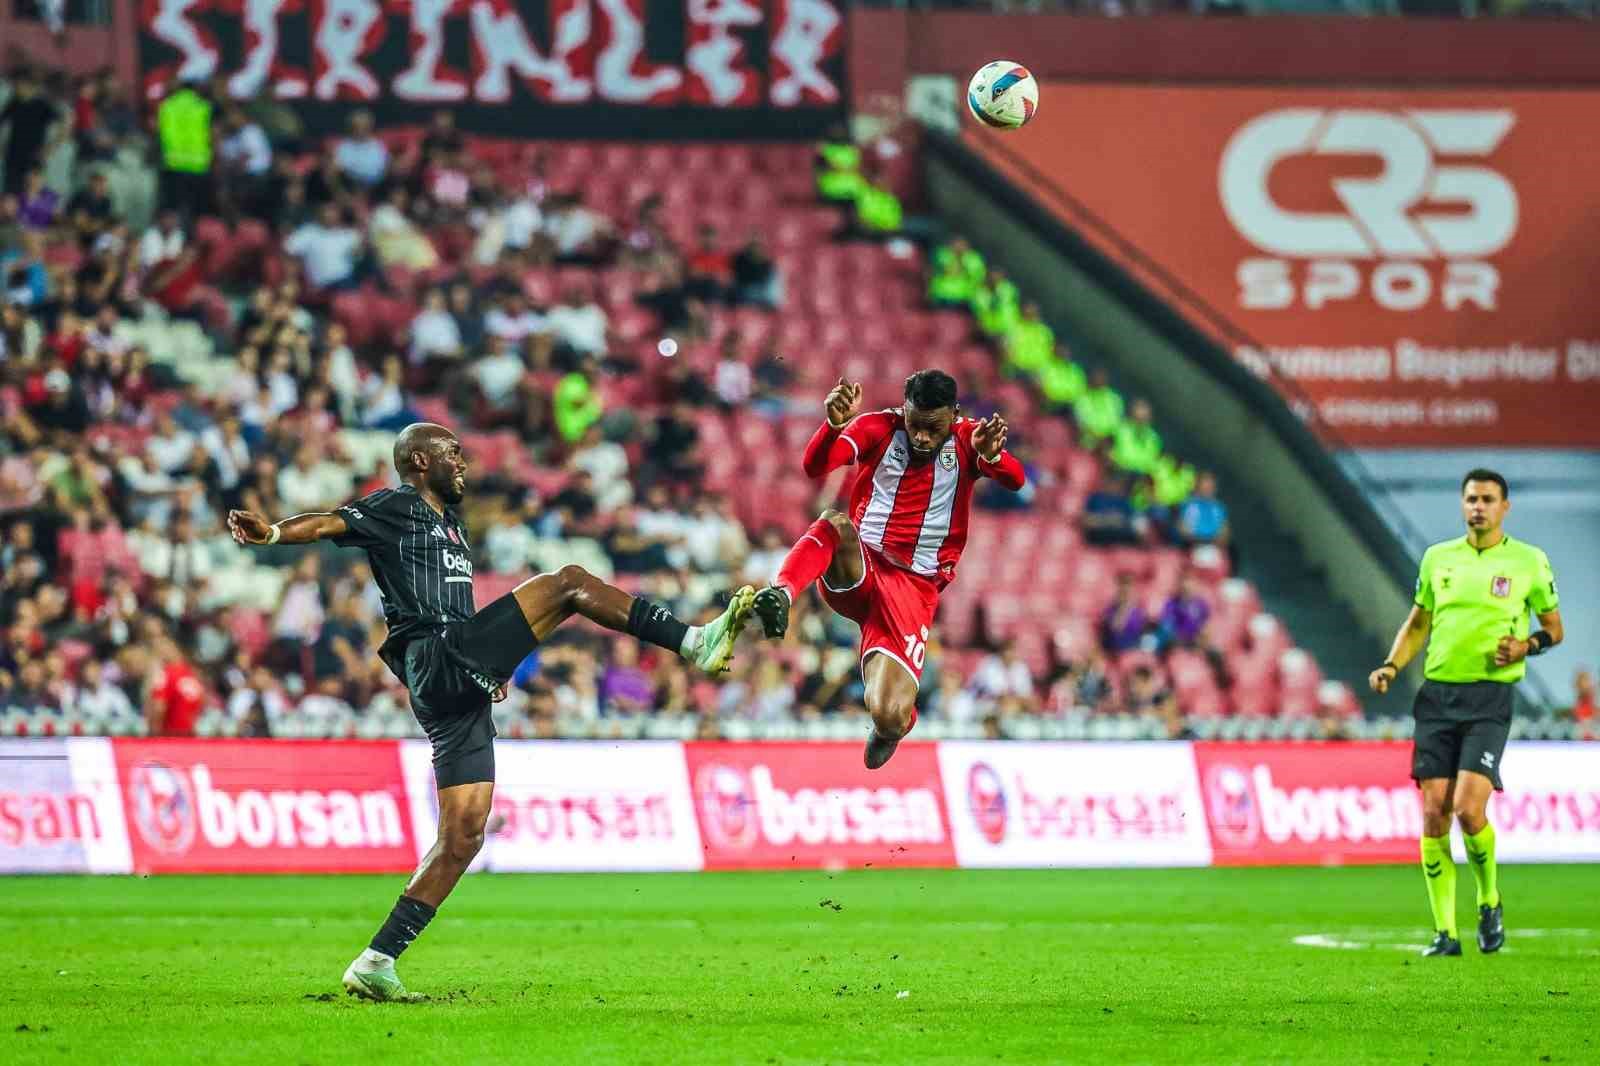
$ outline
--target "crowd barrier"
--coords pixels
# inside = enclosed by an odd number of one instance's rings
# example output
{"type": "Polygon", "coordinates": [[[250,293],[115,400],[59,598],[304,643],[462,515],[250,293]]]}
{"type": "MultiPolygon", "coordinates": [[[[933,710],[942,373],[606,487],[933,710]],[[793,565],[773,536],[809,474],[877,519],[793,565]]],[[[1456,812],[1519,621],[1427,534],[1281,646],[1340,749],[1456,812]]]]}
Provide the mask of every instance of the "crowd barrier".
{"type": "MultiPolygon", "coordinates": [[[[1408,778],[1407,744],[908,742],[884,770],[867,773],[853,743],[498,742],[498,779],[490,835],[476,866],[493,871],[715,870],[838,867],[1089,867],[1414,862],[1421,821],[1419,794],[1408,778]]],[[[298,741],[48,738],[0,740],[0,873],[401,872],[411,869],[435,838],[436,810],[429,748],[423,741],[298,741]]],[[[1501,857],[1508,861],[1600,861],[1600,745],[1517,742],[1505,753],[1506,790],[1491,801],[1501,857]]]]}

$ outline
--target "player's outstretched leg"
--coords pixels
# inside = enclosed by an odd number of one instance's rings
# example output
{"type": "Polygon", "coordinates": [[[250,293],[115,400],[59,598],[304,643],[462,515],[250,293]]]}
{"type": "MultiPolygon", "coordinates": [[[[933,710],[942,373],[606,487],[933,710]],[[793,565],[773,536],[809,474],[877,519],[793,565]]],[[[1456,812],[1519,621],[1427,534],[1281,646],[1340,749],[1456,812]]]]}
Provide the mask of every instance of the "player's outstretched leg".
{"type": "Polygon", "coordinates": [[[438,791],[439,825],[436,841],[422,861],[385,922],[362,953],[348,966],[342,981],[348,994],[371,1000],[413,1002],[427,998],[407,991],[395,971],[395,960],[425,928],[483,846],[486,822],[492,805],[493,781],[484,780],[442,788],[438,791]]]}
{"type": "Polygon", "coordinates": [[[1419,782],[1423,803],[1423,835],[1420,842],[1420,855],[1436,931],[1435,939],[1422,953],[1426,956],[1459,956],[1461,952],[1455,914],[1456,872],[1449,839],[1452,805],[1453,780],[1449,778],[1428,778],[1419,782]]]}
{"type": "Polygon", "coordinates": [[[553,573],[541,574],[522,583],[511,593],[519,604],[536,640],[542,642],[559,625],[575,613],[615,632],[626,633],[671,651],[713,677],[727,671],[732,658],[734,646],[751,613],[755,590],[748,585],[735,591],[722,615],[703,626],[690,626],[677,619],[666,608],[611,586],[579,566],[568,565],[553,573]]]}
{"type": "Polygon", "coordinates": [[[755,594],[754,610],[762,625],[765,636],[771,639],[781,639],[786,633],[790,608],[798,596],[826,573],[829,584],[836,589],[850,588],[859,583],[863,575],[861,551],[855,528],[846,515],[834,510],[827,510],[811,525],[784,559],[775,582],[755,594]]]}
{"type": "Polygon", "coordinates": [[[864,764],[869,769],[881,768],[892,757],[901,739],[910,732],[916,721],[917,680],[900,664],[883,653],[869,654],[863,667],[866,706],[873,720],[873,730],[867,742],[864,754],[864,764]]]}

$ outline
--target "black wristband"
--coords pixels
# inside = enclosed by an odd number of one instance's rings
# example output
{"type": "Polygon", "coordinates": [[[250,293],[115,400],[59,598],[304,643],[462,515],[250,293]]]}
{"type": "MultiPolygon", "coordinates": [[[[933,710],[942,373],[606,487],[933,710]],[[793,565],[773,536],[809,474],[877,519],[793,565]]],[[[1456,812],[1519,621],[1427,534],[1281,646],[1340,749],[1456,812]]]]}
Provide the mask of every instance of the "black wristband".
{"type": "Polygon", "coordinates": [[[1551,647],[1554,643],[1548,632],[1541,630],[1531,634],[1527,640],[1529,646],[1527,654],[1531,656],[1540,655],[1551,647]]]}
{"type": "Polygon", "coordinates": [[[1379,669],[1389,668],[1394,671],[1397,677],[1400,668],[1391,660],[1386,660],[1380,665],[1379,669]]]}

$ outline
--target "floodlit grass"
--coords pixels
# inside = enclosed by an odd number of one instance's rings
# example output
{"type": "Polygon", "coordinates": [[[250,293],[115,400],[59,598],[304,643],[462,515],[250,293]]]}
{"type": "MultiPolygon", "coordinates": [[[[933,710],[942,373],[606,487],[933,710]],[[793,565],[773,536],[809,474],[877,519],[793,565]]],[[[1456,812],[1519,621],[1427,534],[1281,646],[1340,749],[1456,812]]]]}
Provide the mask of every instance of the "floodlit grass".
{"type": "Polygon", "coordinates": [[[628,876],[475,876],[466,880],[399,967],[409,986],[435,998],[416,1006],[364,1004],[344,997],[338,977],[386,914],[402,877],[0,878],[0,936],[8,963],[0,980],[0,1062],[344,1064],[365,1059],[412,1063],[1031,1063],[1036,1062],[1599,1063],[1600,867],[1509,867],[1503,870],[1510,941],[1502,955],[1481,958],[1473,947],[1472,876],[1460,869],[1463,959],[1420,959],[1415,951],[1429,936],[1421,872],[1408,868],[1005,872],[892,870],[628,876]],[[1297,936],[1350,947],[1307,946],[1297,936]]]}

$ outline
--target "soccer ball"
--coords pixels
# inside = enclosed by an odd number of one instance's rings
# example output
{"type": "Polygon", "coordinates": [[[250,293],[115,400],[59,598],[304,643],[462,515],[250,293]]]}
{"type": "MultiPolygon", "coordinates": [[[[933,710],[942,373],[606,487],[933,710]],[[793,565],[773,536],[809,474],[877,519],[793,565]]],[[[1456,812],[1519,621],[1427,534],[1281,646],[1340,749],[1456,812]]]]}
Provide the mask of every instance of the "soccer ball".
{"type": "Polygon", "coordinates": [[[1037,82],[1028,70],[1014,61],[993,61],[979,69],[970,81],[967,97],[969,109],[978,120],[993,128],[1010,129],[1019,128],[1029,121],[1037,111],[1039,91],[1037,82]]]}

